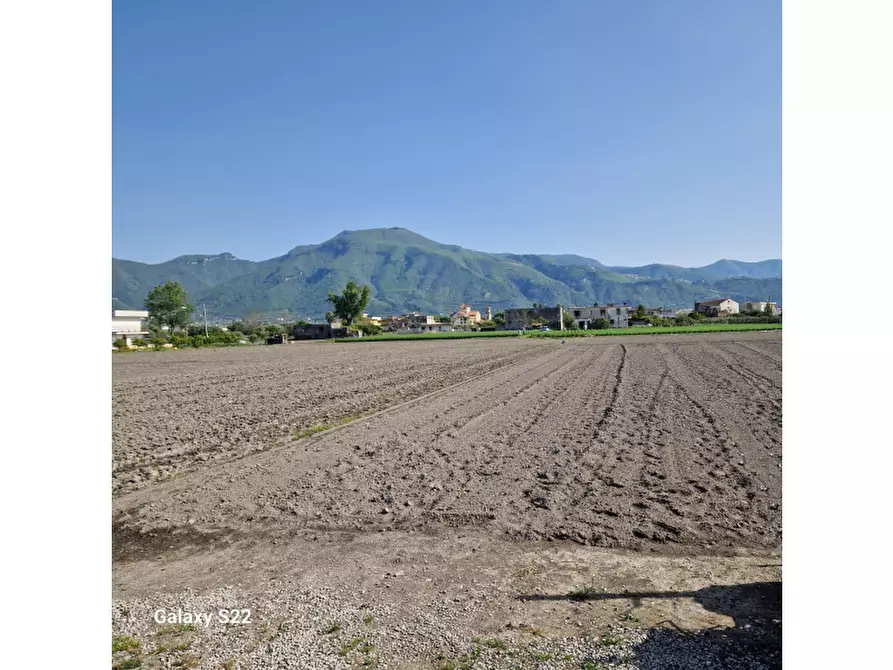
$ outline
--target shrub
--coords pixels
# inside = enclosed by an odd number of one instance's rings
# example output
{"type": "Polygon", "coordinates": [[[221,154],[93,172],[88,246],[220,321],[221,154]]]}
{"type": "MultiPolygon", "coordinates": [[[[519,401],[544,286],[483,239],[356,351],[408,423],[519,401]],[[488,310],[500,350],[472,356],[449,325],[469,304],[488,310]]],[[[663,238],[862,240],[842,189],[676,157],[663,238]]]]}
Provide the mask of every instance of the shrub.
{"type": "Polygon", "coordinates": [[[127,348],[127,344],[125,339],[121,338],[117,339],[113,341],[113,346],[117,347],[118,349],[122,349],[127,348]]]}
{"type": "Polygon", "coordinates": [[[171,336],[169,341],[172,345],[179,348],[189,346],[189,338],[184,335],[178,334],[171,336]]]}
{"type": "Polygon", "coordinates": [[[609,319],[604,317],[600,317],[593,322],[593,329],[600,330],[609,329],[611,326],[609,319]]]}

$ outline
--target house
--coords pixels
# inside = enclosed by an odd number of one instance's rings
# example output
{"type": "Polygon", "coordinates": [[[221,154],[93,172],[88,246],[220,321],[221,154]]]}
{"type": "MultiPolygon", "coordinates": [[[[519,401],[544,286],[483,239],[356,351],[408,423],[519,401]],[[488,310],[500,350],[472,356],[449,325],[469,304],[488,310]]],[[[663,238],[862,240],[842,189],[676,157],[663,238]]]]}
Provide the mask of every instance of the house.
{"type": "Polygon", "coordinates": [[[141,338],[150,334],[145,325],[145,321],[149,318],[149,312],[144,310],[113,310],[112,315],[112,341],[124,339],[128,347],[132,345],[132,338],[137,337],[141,338]]]}
{"type": "Polygon", "coordinates": [[[451,315],[451,323],[453,328],[466,329],[478,323],[482,320],[481,315],[479,311],[470,309],[469,305],[461,304],[459,310],[451,315]]]}
{"type": "Polygon", "coordinates": [[[780,313],[777,303],[768,301],[756,302],[750,301],[752,302],[746,302],[742,305],[741,312],[764,312],[768,304],[771,315],[776,315],[780,313]]]}
{"type": "Polygon", "coordinates": [[[340,322],[336,322],[331,325],[327,323],[321,324],[310,324],[296,325],[292,332],[293,339],[300,340],[327,339],[333,338],[356,337],[360,337],[361,334],[354,332],[349,332],[347,328],[341,327],[340,322]]]}
{"type": "Polygon", "coordinates": [[[608,320],[611,328],[625,328],[629,326],[629,313],[632,308],[628,304],[620,305],[613,304],[609,305],[586,307],[573,307],[566,310],[573,315],[580,329],[593,329],[595,326],[595,321],[603,317],[608,320]]]}
{"type": "Polygon", "coordinates": [[[650,308],[645,311],[648,316],[655,316],[661,318],[665,318],[672,319],[677,315],[676,311],[669,309],[660,307],[662,308],[650,308]]]}
{"type": "Polygon", "coordinates": [[[533,327],[537,324],[543,323],[552,329],[563,330],[563,317],[564,311],[562,307],[513,308],[504,310],[504,330],[519,330],[533,327]]]}
{"type": "Polygon", "coordinates": [[[434,321],[434,322],[415,325],[409,328],[404,332],[413,333],[428,333],[449,332],[453,332],[453,326],[449,323],[441,323],[434,321]]]}
{"type": "Polygon", "coordinates": [[[404,315],[410,328],[413,328],[431,325],[437,323],[435,317],[426,314],[414,313],[404,315]]]}
{"type": "Polygon", "coordinates": [[[694,303],[694,310],[709,317],[716,317],[739,313],[739,303],[729,298],[718,299],[698,302],[694,303]]]}
{"type": "Polygon", "coordinates": [[[377,316],[370,316],[363,312],[361,320],[371,325],[380,326],[382,325],[382,318],[377,316]]]}

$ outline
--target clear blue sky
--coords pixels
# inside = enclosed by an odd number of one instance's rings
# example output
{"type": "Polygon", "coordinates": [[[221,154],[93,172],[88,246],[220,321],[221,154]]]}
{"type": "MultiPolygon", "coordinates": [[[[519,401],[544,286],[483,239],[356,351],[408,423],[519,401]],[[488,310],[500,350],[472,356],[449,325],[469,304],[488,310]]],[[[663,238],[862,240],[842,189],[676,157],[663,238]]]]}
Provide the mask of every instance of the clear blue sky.
{"type": "Polygon", "coordinates": [[[578,253],[613,265],[658,262],[697,266],[722,258],[757,260],[781,256],[781,2],[760,0],[375,0],[261,0],[115,0],[113,6],[113,254],[120,258],[156,263],[186,253],[231,253],[251,261],[271,258],[301,244],[319,243],[345,229],[401,226],[436,240],[479,250],[525,253],[578,253]]]}

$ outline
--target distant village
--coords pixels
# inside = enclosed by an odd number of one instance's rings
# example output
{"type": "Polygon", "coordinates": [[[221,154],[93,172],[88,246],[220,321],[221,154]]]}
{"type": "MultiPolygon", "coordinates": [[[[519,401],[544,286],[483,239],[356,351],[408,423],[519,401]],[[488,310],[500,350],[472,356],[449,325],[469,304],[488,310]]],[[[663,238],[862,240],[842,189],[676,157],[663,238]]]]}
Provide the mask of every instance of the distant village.
{"type": "MultiPolygon", "coordinates": [[[[383,317],[364,313],[349,329],[338,318],[322,323],[299,322],[269,337],[276,342],[369,336],[382,333],[395,334],[414,334],[506,330],[582,330],[682,324],[702,319],[720,319],[732,317],[781,317],[781,310],[775,301],[753,301],[740,304],[729,297],[695,302],[693,310],[673,310],[635,306],[625,303],[572,307],[535,305],[525,308],[511,308],[494,314],[489,306],[482,312],[465,303],[449,315],[434,315],[415,312],[383,317]]],[[[112,339],[128,347],[150,334],[147,328],[148,310],[112,310],[112,339]]],[[[214,330],[227,331],[226,327],[215,326],[214,330]]]]}
{"type": "MultiPolygon", "coordinates": [[[[705,318],[721,318],[741,314],[780,315],[781,311],[776,302],[747,302],[742,305],[728,297],[694,303],[694,310],[673,311],[662,308],[647,308],[626,303],[573,307],[534,305],[528,308],[512,308],[494,314],[489,306],[482,312],[466,304],[460,305],[458,310],[448,316],[424,314],[417,312],[381,317],[364,313],[357,325],[370,327],[383,333],[410,334],[497,330],[553,330],[643,327],[653,325],[656,319],[675,319],[695,313],[705,318]]],[[[292,336],[296,339],[325,339],[336,337],[362,336],[363,328],[349,331],[340,321],[334,320],[330,323],[297,325],[292,336]]]]}

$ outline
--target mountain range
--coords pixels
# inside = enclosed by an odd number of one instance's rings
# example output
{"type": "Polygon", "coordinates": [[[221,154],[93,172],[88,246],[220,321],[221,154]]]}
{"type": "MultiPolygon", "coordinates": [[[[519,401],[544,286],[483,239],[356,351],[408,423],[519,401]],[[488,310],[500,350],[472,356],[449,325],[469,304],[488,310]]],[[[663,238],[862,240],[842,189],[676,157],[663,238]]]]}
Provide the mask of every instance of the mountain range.
{"type": "Polygon", "coordinates": [[[186,289],[193,304],[204,304],[216,321],[253,314],[320,321],[331,306],[326,300],[329,291],[340,292],[349,280],[372,287],[368,313],[382,316],[413,311],[450,314],[463,302],[477,308],[492,307],[493,312],[538,303],[570,306],[624,302],[676,309],[691,308],[695,301],[728,296],[738,301],[771,299],[781,303],[782,262],[779,258],[752,263],[724,259],[698,269],[659,264],[636,267],[607,266],[596,260],[576,255],[486,253],[435,242],[402,227],[344,231],[321,244],[297,246],[285,255],[259,262],[241,260],[228,253],[212,255],[186,255],[156,265],[112,258],[113,307],[117,309],[141,309],[148,291],[167,280],[177,281],[186,289]]]}

